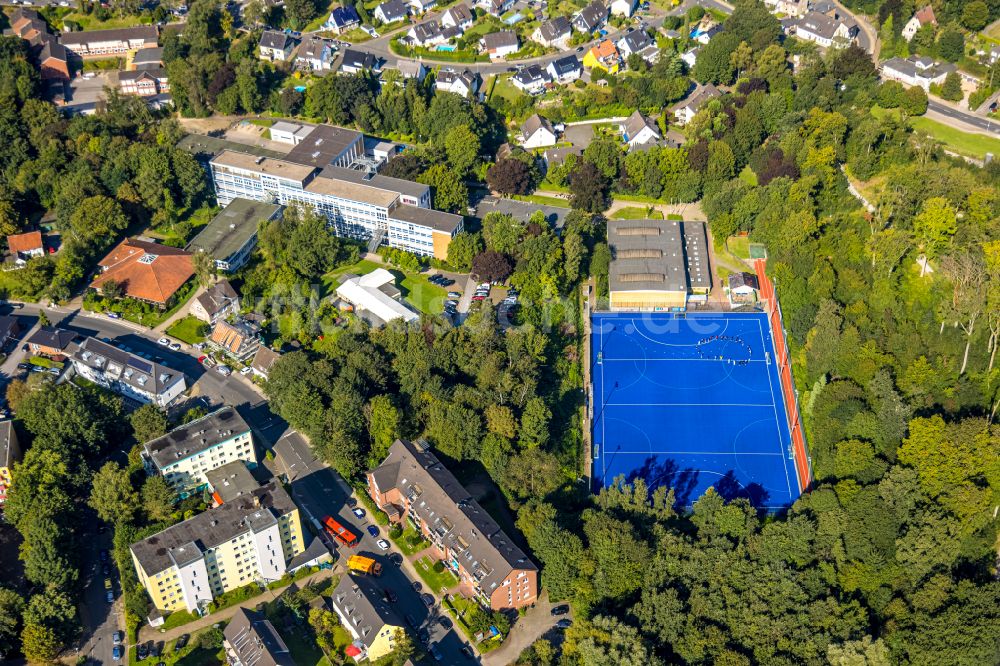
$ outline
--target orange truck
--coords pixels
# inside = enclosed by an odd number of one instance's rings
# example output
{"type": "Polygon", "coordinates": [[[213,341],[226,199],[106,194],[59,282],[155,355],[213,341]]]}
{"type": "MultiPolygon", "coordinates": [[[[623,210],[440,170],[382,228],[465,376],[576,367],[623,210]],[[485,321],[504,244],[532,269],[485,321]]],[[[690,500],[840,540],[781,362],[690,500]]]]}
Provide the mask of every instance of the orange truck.
{"type": "Polygon", "coordinates": [[[355,547],[359,544],[358,537],[351,532],[330,516],[325,516],[322,522],[324,529],[329,535],[344,545],[351,548],[355,547]]]}
{"type": "Polygon", "coordinates": [[[375,576],[380,576],[382,569],[381,565],[372,558],[356,555],[351,555],[348,560],[347,565],[350,571],[375,576]]]}

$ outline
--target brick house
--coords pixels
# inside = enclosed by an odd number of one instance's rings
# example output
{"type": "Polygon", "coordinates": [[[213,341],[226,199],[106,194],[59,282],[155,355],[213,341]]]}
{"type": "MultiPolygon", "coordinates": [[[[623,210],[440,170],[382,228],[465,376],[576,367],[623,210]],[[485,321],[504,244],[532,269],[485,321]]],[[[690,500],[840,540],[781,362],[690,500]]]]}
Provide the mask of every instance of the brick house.
{"type": "Polygon", "coordinates": [[[444,565],[457,574],[462,584],[483,607],[495,610],[526,607],[536,602],[538,593],[538,568],[437,458],[425,443],[396,439],[382,465],[367,473],[368,493],[394,523],[414,525],[433,545],[434,552],[444,565]]]}

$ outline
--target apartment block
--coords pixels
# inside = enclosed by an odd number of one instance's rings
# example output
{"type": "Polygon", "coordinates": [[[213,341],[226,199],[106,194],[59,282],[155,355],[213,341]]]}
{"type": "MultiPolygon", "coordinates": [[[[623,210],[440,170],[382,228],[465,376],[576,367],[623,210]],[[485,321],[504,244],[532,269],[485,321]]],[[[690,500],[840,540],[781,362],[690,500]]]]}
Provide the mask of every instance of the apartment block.
{"type": "Polygon", "coordinates": [[[208,473],[231,462],[242,461],[253,468],[258,461],[250,428],[234,407],[226,406],[201,418],[181,426],[162,436],[144,444],[144,463],[149,474],[159,474],[184,498],[205,488],[209,482],[208,473]]]}
{"type": "Polygon", "coordinates": [[[396,523],[410,522],[432,543],[444,565],[454,571],[482,605],[495,610],[528,606],[536,601],[538,593],[538,569],[430,450],[426,443],[396,440],[382,464],[376,469],[367,473],[368,491],[375,502],[396,523]]]}
{"type": "Polygon", "coordinates": [[[73,351],[71,359],[75,372],[86,379],[140,403],[152,403],[164,408],[186,389],[185,375],[179,371],[129,353],[89,336],[73,351]]]}
{"type": "Polygon", "coordinates": [[[197,515],[129,546],[139,580],[159,611],[170,612],[181,610],[200,613],[216,597],[228,591],[256,582],[265,584],[280,579],[285,573],[291,560],[306,548],[298,508],[277,481],[273,481],[248,494],[197,515]]]}
{"type": "Polygon", "coordinates": [[[298,204],[308,207],[327,218],[332,232],[340,236],[369,241],[377,246],[383,243],[421,255],[431,255],[442,260],[447,258],[447,248],[452,238],[463,229],[463,217],[431,209],[431,190],[426,185],[335,165],[319,167],[328,158],[308,152],[308,139],[296,146],[285,160],[225,149],[210,161],[210,168],[219,205],[225,206],[237,198],[277,203],[281,205],[298,204]]]}

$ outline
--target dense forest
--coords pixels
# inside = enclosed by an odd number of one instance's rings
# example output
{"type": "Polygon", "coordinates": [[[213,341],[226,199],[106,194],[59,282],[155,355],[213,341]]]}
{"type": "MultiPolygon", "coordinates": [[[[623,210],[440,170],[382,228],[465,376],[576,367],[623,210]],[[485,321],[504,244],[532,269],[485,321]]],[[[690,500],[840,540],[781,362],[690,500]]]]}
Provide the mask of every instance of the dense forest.
{"type": "MultiPolygon", "coordinates": [[[[577,314],[538,329],[537,316],[556,294],[573,294],[571,270],[556,289],[525,295],[524,326],[498,333],[488,312],[457,330],[425,323],[420,328],[342,333],[328,347],[283,358],[268,389],[279,412],[306,428],[325,455],[347,474],[374,463],[392,435],[424,435],[451,461],[478,460],[505,493],[542,570],[551,598],[574,600],[578,618],[560,651],[542,640],[521,657],[525,664],[785,663],[888,664],[994,664],[1000,647],[994,508],[1000,499],[1000,431],[992,424],[1000,399],[1000,370],[994,365],[1000,307],[1000,169],[978,168],[944,155],[931,139],[912,133],[905,117],[926,107],[926,96],[878,82],[873,65],[858,48],[806,59],[794,74],[761,55],[773,46],[766,31],[741,69],[730,61],[720,79],[740,78],[730,94],[706,106],[686,129],[687,145],[636,158],[602,147],[591,150],[563,173],[579,212],[604,210],[610,191],[686,187],[700,197],[717,243],[740,231],[767,245],[788,328],[816,476],[814,487],[782,516],[762,516],[741,499],[728,504],[711,492],[686,511],[667,490],[620,484],[592,498],[580,484],[563,413],[572,402],[578,343],[564,339],[577,314]],[[525,441],[532,399],[552,412],[547,443],[525,441]],[[847,190],[848,177],[872,198],[876,210],[869,214],[847,190]],[[872,115],[874,104],[900,112],[872,115]],[[525,345],[541,350],[537,367],[525,345]]],[[[459,240],[455,264],[493,254],[526,277],[536,271],[530,247],[548,234],[527,224],[519,243],[507,243],[489,219],[482,230],[459,240]]],[[[600,218],[590,218],[574,240],[582,216],[556,244],[583,243],[598,285],[605,279],[607,262],[600,218]]]]}

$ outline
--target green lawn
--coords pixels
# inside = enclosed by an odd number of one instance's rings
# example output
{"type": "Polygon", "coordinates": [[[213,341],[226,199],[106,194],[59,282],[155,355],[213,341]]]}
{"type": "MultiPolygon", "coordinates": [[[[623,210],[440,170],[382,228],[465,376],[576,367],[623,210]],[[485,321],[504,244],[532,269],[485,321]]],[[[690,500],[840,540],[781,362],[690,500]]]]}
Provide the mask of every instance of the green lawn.
{"type": "Polygon", "coordinates": [[[637,219],[652,219],[663,220],[663,214],[651,208],[635,207],[624,207],[612,213],[611,218],[616,219],[628,220],[637,219]]]}
{"type": "Polygon", "coordinates": [[[283,630],[281,635],[289,649],[294,662],[301,666],[320,666],[330,663],[317,644],[314,637],[310,635],[311,631],[307,631],[301,627],[290,630],[283,630]]]}
{"type": "Polygon", "coordinates": [[[434,592],[439,592],[443,589],[450,589],[457,585],[459,581],[457,577],[441,563],[426,556],[425,556],[413,563],[423,582],[434,592]]]}
{"type": "Polygon", "coordinates": [[[914,117],[909,119],[911,126],[916,130],[924,132],[941,142],[948,149],[959,154],[979,159],[984,159],[987,152],[1000,156],[1000,139],[978,134],[965,132],[923,117],[914,117]]]}
{"type": "Polygon", "coordinates": [[[355,275],[359,275],[367,273],[381,267],[378,263],[367,260],[362,260],[357,263],[339,267],[324,275],[322,279],[325,294],[331,294],[342,281],[343,275],[350,273],[355,275]]]}
{"type": "MultiPolygon", "coordinates": [[[[195,633],[191,636],[187,645],[179,652],[174,651],[175,640],[165,641],[161,655],[155,663],[161,662],[167,666],[218,666],[226,663],[223,650],[216,648],[203,648],[198,645],[198,636],[211,628],[207,628],[195,633]]],[[[135,645],[129,648],[129,663],[152,663],[149,658],[143,662],[137,662],[135,658],[135,645]]]]}
{"type": "Polygon", "coordinates": [[[185,317],[174,322],[167,330],[167,334],[184,342],[192,345],[205,341],[205,335],[201,332],[209,326],[203,321],[191,315],[185,317]]]}
{"type": "Polygon", "coordinates": [[[750,243],[748,236],[732,236],[727,239],[726,244],[730,253],[741,259],[748,260],[751,258],[749,249],[750,243]]]}
{"type": "Polygon", "coordinates": [[[510,81],[510,75],[497,76],[491,97],[497,95],[501,96],[513,104],[518,102],[520,99],[530,97],[512,85],[510,81]]]}
{"type": "Polygon", "coordinates": [[[408,527],[399,537],[392,540],[403,553],[405,555],[410,556],[430,546],[430,543],[423,538],[421,534],[411,527],[408,527]]]}
{"type": "Polygon", "coordinates": [[[543,195],[511,195],[513,199],[541,205],[551,206],[565,208],[569,208],[569,200],[543,195]]]}
{"type": "Polygon", "coordinates": [[[421,312],[428,314],[439,314],[443,312],[444,302],[447,298],[447,289],[431,284],[423,274],[408,274],[393,268],[391,272],[397,276],[398,285],[402,292],[404,300],[421,312]]]}

